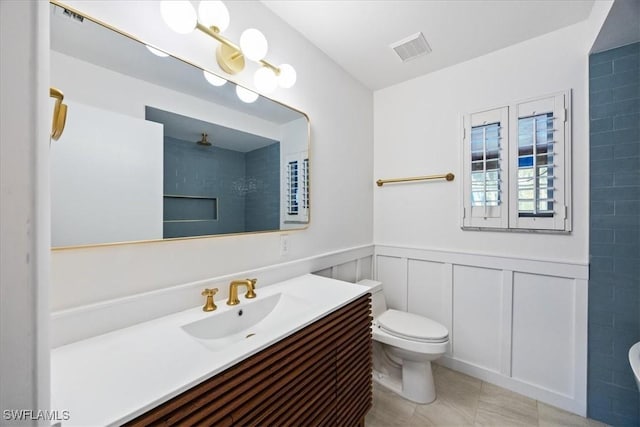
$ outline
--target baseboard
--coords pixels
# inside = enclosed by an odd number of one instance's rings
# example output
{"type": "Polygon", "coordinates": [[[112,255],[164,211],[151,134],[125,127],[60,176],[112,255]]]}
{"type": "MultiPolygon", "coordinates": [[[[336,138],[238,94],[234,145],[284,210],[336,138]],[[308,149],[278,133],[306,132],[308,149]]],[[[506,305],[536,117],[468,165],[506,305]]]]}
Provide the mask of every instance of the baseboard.
{"type": "Polygon", "coordinates": [[[474,377],[512,391],[537,400],[547,404],[584,417],[587,417],[586,402],[581,402],[572,397],[557,393],[517,379],[512,377],[508,377],[497,372],[481,367],[447,356],[444,356],[435,362],[443,366],[474,377]]]}

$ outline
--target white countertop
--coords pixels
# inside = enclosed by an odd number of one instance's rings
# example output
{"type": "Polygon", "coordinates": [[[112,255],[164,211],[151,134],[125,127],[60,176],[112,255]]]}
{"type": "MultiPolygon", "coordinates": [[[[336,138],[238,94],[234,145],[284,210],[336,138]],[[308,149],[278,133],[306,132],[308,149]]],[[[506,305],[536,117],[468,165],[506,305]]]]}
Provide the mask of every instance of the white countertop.
{"type": "Polygon", "coordinates": [[[263,288],[255,289],[258,296],[255,300],[245,300],[242,296],[240,306],[229,307],[222,301],[216,301],[218,308],[214,313],[205,313],[198,307],[56,348],[51,352],[51,376],[52,410],[69,411],[70,419],[62,422],[62,426],[82,426],[119,425],[136,417],[310,324],[370,291],[368,287],[308,274],[263,288]],[[286,326],[257,334],[251,339],[237,342],[222,351],[213,351],[185,332],[181,326],[227,310],[231,310],[280,292],[304,300],[309,308],[296,315],[286,326]]]}

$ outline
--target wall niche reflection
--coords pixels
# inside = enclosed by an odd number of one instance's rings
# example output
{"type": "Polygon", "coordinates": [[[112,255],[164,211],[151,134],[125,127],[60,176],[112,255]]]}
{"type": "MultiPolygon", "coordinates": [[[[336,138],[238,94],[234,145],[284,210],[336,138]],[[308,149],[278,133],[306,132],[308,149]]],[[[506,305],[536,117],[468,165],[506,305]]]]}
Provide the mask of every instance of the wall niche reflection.
{"type": "Polygon", "coordinates": [[[163,238],[169,238],[271,230],[279,229],[280,213],[280,142],[275,140],[153,108],[146,107],[146,119],[163,125],[164,133],[163,202],[163,238]],[[200,138],[192,139],[193,133],[201,133],[200,138]]]}

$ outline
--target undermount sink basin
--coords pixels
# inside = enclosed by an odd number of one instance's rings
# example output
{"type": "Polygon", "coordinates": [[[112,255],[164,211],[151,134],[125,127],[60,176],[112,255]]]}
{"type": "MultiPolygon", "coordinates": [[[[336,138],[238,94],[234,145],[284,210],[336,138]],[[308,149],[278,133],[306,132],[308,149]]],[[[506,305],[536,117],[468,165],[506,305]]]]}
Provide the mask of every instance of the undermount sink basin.
{"type": "Polygon", "coordinates": [[[222,350],[230,345],[261,334],[287,326],[288,322],[297,316],[304,314],[310,304],[305,300],[281,293],[277,293],[269,296],[259,297],[253,301],[244,301],[239,305],[222,312],[215,312],[205,318],[182,326],[184,331],[210,349],[216,351],[222,350]]]}
{"type": "Polygon", "coordinates": [[[631,347],[629,351],[629,361],[633,372],[635,377],[636,383],[640,391],[640,341],[631,347]]]}

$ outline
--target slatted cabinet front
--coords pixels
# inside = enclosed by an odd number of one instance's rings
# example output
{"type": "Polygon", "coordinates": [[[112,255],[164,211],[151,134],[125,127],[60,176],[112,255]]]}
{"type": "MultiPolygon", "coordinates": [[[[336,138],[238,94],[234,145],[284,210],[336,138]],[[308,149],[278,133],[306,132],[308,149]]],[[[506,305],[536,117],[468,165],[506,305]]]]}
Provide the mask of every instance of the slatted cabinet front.
{"type": "Polygon", "coordinates": [[[131,421],[126,425],[133,426],[167,425],[238,426],[349,426],[363,425],[365,416],[372,404],[371,353],[371,322],[370,295],[367,294],[264,350],[131,421]]]}

